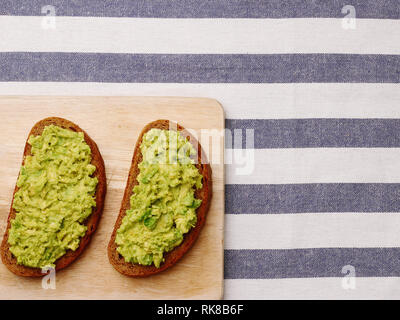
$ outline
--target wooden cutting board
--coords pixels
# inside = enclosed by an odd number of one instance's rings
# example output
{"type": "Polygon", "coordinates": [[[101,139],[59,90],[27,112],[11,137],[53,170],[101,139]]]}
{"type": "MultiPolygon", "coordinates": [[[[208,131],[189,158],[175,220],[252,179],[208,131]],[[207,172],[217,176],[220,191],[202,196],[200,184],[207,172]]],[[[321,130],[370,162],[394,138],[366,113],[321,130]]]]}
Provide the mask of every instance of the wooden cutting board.
{"type": "Polygon", "coordinates": [[[79,259],[65,269],[56,273],[56,289],[42,289],[42,279],[21,278],[12,273],[0,262],[0,299],[221,299],[223,290],[223,237],[224,215],[224,186],[223,137],[218,142],[220,152],[214,152],[212,147],[208,148],[203,145],[212,165],[213,177],[213,197],[205,226],[193,248],[172,268],[162,273],[143,279],[133,279],[120,274],[109,263],[107,255],[107,246],[121,203],[136,140],[143,127],[149,122],[159,119],[169,119],[177,122],[186,128],[195,130],[200,135],[200,129],[224,129],[224,115],[222,107],[214,99],[167,97],[74,97],[44,96],[1,96],[0,101],[0,190],[0,228],[2,238],[5,228],[13,191],[21,164],[24,145],[31,127],[38,121],[48,116],[58,116],[71,120],[85,130],[97,144],[105,161],[108,187],[103,214],[98,228],[89,245],[79,259]]]}

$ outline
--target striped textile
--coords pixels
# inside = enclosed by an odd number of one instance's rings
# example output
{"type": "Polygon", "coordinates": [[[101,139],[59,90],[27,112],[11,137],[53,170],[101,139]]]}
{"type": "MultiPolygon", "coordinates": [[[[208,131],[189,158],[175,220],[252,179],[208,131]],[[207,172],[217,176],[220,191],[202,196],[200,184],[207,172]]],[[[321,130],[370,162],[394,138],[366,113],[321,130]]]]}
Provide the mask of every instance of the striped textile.
{"type": "MultiPolygon", "coordinates": [[[[254,170],[246,175],[237,174],[238,164],[226,165],[225,299],[362,299],[400,299],[400,84],[400,0],[285,0],[89,0],[0,0],[0,94],[125,95],[198,96],[215,98],[223,104],[226,115],[226,127],[230,129],[254,129],[254,143],[248,147],[254,155],[254,170]],[[44,16],[50,12],[48,6],[54,6],[56,29],[43,27],[44,16]],[[355,29],[346,27],[349,5],[356,9],[355,29]],[[355,286],[346,286],[348,266],[355,270],[355,286]]],[[[226,152],[235,152],[235,145],[227,147],[226,152]]]]}

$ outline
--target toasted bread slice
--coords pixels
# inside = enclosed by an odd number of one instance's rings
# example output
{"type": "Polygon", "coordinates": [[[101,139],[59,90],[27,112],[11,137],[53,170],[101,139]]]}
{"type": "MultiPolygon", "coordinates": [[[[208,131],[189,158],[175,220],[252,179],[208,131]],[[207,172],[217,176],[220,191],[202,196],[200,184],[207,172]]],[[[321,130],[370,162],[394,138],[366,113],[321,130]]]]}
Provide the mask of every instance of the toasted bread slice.
{"type": "Polygon", "coordinates": [[[175,124],[176,129],[196,147],[198,151],[198,160],[196,166],[203,177],[203,188],[195,190],[195,197],[202,200],[200,207],[196,209],[197,219],[197,223],[189,232],[185,234],[182,243],[171,251],[163,254],[165,260],[158,268],[153,265],[148,266],[126,262],[123,257],[117,251],[117,244],[115,243],[116,233],[119,228],[126,213],[126,210],[130,208],[130,198],[133,192],[134,186],[138,184],[137,177],[139,173],[138,165],[142,160],[142,155],[140,149],[144,133],[154,128],[170,130],[169,120],[157,120],[146,125],[142,131],[138,139],[136,144],[127,182],[120,210],[108,247],[108,252],[109,260],[116,270],[125,275],[133,277],[146,277],[163,271],[175,265],[192,246],[198,237],[201,230],[205,223],[206,216],[210,205],[212,194],[212,173],[203,149],[195,138],[182,127],[178,124],[175,124]]]}
{"type": "MultiPolygon", "coordinates": [[[[78,258],[88,244],[93,234],[96,229],[103,210],[105,194],[106,194],[106,180],[104,162],[96,144],[82,129],[75,124],[65,119],[54,117],[50,117],[40,121],[34,125],[29,134],[28,139],[32,135],[40,135],[43,131],[45,127],[51,124],[78,132],[83,132],[85,141],[91,149],[92,153],[92,159],[91,163],[97,168],[93,175],[98,178],[98,183],[96,191],[96,206],[90,216],[86,219],[85,224],[87,228],[86,234],[81,238],[79,247],[75,251],[69,250],[55,262],[55,269],[58,270],[65,268],[78,258]]],[[[16,275],[30,277],[40,277],[46,274],[41,272],[41,268],[33,268],[17,264],[17,260],[10,251],[8,242],[9,230],[11,226],[11,220],[15,218],[16,212],[12,207],[15,194],[19,188],[16,186],[14,192],[7,224],[7,228],[4,235],[0,250],[2,260],[6,267],[16,275]]],[[[25,157],[31,154],[31,147],[26,141],[23,157],[22,166],[24,163],[25,157]]]]}

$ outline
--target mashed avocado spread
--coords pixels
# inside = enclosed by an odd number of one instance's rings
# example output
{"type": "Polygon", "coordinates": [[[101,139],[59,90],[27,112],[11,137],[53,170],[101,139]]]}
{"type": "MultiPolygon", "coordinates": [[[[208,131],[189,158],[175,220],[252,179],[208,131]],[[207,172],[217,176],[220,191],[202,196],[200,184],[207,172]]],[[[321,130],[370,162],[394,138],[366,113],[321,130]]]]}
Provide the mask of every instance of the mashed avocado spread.
{"type": "Polygon", "coordinates": [[[68,249],[75,250],[79,247],[80,239],[86,232],[87,227],[82,223],[92,212],[92,207],[96,206],[95,197],[96,187],[98,182],[97,178],[91,177],[96,168],[91,162],[91,148],[85,143],[83,132],[76,132],[53,125],[46,126],[41,135],[29,137],[28,142],[31,146],[31,156],[26,157],[17,182],[18,189],[14,197],[13,207],[16,211],[16,217],[11,222],[8,241],[12,254],[17,258],[17,263],[25,266],[40,268],[47,266],[53,267],[56,260],[65,254],[68,249]]]}
{"type": "Polygon", "coordinates": [[[191,143],[174,130],[168,130],[152,129],[143,135],[143,139],[140,148],[143,158],[142,162],[138,165],[140,172],[137,177],[138,183],[133,189],[133,193],[130,199],[130,209],[126,213],[118,230],[116,236],[117,251],[124,257],[125,261],[145,265],[154,264],[158,268],[163,261],[163,254],[170,251],[182,242],[184,234],[196,225],[197,220],[196,209],[201,205],[201,200],[194,197],[194,190],[202,187],[202,176],[194,164],[193,156],[197,155],[196,151],[191,143]]]}

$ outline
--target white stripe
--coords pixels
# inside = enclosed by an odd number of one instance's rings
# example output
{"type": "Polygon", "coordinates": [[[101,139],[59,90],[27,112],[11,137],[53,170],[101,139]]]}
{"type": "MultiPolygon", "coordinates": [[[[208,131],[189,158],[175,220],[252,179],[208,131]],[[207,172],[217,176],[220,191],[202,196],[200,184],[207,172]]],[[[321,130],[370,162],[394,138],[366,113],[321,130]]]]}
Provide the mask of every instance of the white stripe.
{"type": "Polygon", "coordinates": [[[226,149],[225,154],[225,159],[232,157],[231,164],[226,164],[226,184],[280,184],[315,183],[400,183],[399,163],[400,159],[400,148],[296,148],[292,149],[254,149],[238,150],[226,149]]]}
{"type": "Polygon", "coordinates": [[[374,278],[355,278],[355,289],[344,289],[341,282],[351,283],[347,279],[339,278],[314,278],[292,279],[244,279],[230,280],[232,279],[225,280],[224,299],[231,299],[245,300],[256,299],[260,300],[265,299],[346,299],[400,299],[400,278],[394,277],[378,277],[374,278]]]}
{"type": "Polygon", "coordinates": [[[400,118],[400,84],[342,84],[338,83],[282,84],[192,84],[132,83],[93,83],[49,82],[0,82],[0,94],[5,95],[108,95],[175,96],[208,97],[217,99],[224,106],[226,118],[364,118],[400,118]]]}
{"type": "Polygon", "coordinates": [[[305,213],[303,214],[249,214],[237,215],[229,214],[225,215],[225,249],[289,249],[312,248],[332,248],[343,247],[350,248],[357,247],[361,248],[374,247],[400,247],[400,213],[305,213]]]}
{"type": "Polygon", "coordinates": [[[65,52],[143,53],[255,53],[321,53],[396,54],[400,53],[400,21],[387,19],[358,19],[356,29],[342,29],[342,20],[333,18],[265,19],[180,19],[68,17],[55,17],[55,29],[46,29],[41,26],[52,18],[40,17],[1,16],[0,21],[0,51],[65,52]]]}

